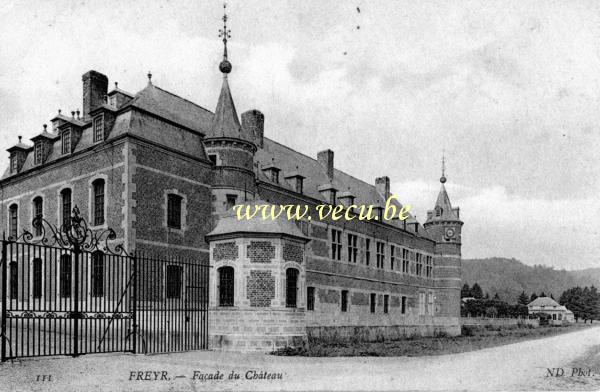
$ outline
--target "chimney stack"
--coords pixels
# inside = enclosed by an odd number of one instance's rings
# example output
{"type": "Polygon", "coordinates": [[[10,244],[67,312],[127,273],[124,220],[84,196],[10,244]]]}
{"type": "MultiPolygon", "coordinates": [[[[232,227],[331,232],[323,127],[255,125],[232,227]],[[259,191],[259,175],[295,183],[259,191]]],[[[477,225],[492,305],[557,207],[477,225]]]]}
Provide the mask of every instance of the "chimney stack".
{"type": "Polygon", "coordinates": [[[93,70],[86,72],[82,77],[83,87],[83,117],[84,121],[90,120],[90,112],[104,103],[104,96],[106,96],[108,91],[108,79],[105,75],[93,70]]]}
{"type": "Polygon", "coordinates": [[[322,151],[318,152],[317,159],[318,161],[326,172],[329,179],[331,181],[333,180],[334,168],[334,152],[329,149],[322,151]]]}
{"type": "Polygon", "coordinates": [[[375,183],[376,188],[379,193],[384,196],[386,202],[390,195],[390,180],[388,176],[384,176],[382,177],[376,178],[375,183]]]}
{"type": "Polygon", "coordinates": [[[263,148],[264,128],[264,115],[259,111],[254,109],[242,113],[241,118],[242,124],[242,128],[249,132],[253,136],[253,140],[257,147],[263,148]]]}

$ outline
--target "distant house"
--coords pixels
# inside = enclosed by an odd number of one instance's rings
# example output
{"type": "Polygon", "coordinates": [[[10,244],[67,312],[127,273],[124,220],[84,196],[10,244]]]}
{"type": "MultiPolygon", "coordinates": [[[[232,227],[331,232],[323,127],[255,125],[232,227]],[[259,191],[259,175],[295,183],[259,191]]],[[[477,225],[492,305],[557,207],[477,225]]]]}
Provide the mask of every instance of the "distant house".
{"type": "Polygon", "coordinates": [[[574,317],[573,312],[567,309],[566,307],[559,304],[553,299],[549,297],[539,297],[527,305],[528,309],[528,314],[531,315],[544,313],[550,315],[553,324],[559,324],[563,322],[574,322],[574,317]]]}

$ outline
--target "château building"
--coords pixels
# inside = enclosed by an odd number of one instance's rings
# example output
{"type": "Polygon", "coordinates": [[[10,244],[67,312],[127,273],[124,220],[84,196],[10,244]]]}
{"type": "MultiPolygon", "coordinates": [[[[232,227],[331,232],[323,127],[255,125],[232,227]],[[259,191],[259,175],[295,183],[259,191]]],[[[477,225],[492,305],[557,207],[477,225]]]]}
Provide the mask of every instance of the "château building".
{"type": "MultiPolygon", "coordinates": [[[[116,86],[109,91],[108,77],[94,70],[84,74],[82,112],[57,113],[28,144],[20,140],[8,149],[10,163],[0,182],[3,226],[8,236],[17,237],[37,214],[58,225],[68,220],[75,204],[94,230],[112,227],[123,248],[166,257],[177,256],[210,265],[209,313],[209,347],[216,349],[269,351],[278,346],[300,344],[308,335],[316,337],[356,337],[367,340],[416,335],[459,334],[461,271],[461,222],[458,208],[452,206],[444,185],[444,176],[436,203],[423,224],[413,218],[385,220],[381,211],[390,194],[390,177],[382,176],[369,183],[336,169],[333,150],[325,150],[312,158],[269,137],[273,133],[265,130],[265,116],[256,108],[238,115],[227,79],[232,67],[225,52],[220,68],[223,80],[214,113],[155,85],[149,73],[147,87],[133,94],[116,86]],[[374,205],[378,218],[366,221],[301,220],[238,220],[231,208],[237,204],[268,204],[308,205],[314,218],[316,205],[374,205]]],[[[161,274],[156,302],[177,291],[185,280],[168,274],[186,274],[180,270],[165,270],[161,274]]]]}

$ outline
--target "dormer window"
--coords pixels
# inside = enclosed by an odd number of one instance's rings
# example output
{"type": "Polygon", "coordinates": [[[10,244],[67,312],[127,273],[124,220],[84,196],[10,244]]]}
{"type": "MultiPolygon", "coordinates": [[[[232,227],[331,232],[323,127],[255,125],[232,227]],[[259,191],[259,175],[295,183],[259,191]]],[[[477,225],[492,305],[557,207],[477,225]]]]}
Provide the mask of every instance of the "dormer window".
{"type": "Polygon", "coordinates": [[[297,193],[303,193],[303,178],[301,177],[297,177],[296,179],[296,183],[295,190],[297,193]]]}
{"type": "Polygon", "coordinates": [[[65,155],[70,153],[71,151],[71,129],[69,128],[65,130],[64,130],[61,135],[61,146],[62,154],[65,155]]]}
{"type": "Polygon", "coordinates": [[[93,135],[94,135],[93,139],[94,143],[99,142],[104,140],[104,115],[102,114],[97,116],[93,119],[93,135]]]}
{"type": "Polygon", "coordinates": [[[10,157],[10,172],[12,173],[16,173],[18,170],[18,164],[17,155],[16,153],[12,153],[10,157]]]}
{"type": "Polygon", "coordinates": [[[43,153],[43,148],[42,141],[40,140],[36,140],[34,144],[34,162],[37,166],[38,165],[42,163],[43,153]]]}
{"type": "Polygon", "coordinates": [[[436,217],[440,217],[442,214],[443,210],[440,206],[436,206],[435,209],[435,213],[436,217]]]}
{"type": "Polygon", "coordinates": [[[263,167],[263,171],[267,177],[272,182],[276,184],[279,184],[279,176],[280,168],[279,168],[273,163],[272,163],[263,167]]]}

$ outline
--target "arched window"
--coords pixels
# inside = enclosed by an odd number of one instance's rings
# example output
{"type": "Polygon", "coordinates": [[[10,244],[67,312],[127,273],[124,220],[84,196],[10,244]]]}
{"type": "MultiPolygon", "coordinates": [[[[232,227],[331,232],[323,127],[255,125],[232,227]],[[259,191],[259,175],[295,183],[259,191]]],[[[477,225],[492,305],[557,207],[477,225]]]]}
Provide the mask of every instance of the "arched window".
{"type": "Polygon", "coordinates": [[[92,297],[104,297],[104,255],[101,251],[97,251],[92,253],[91,276],[91,293],[92,297]]]}
{"type": "Polygon", "coordinates": [[[60,297],[65,298],[71,298],[72,269],[71,256],[67,254],[63,254],[60,259],[60,297]]]}
{"type": "MultiPolygon", "coordinates": [[[[43,201],[42,197],[38,196],[33,199],[33,217],[34,219],[38,217],[43,217],[43,201]]],[[[42,228],[41,224],[39,225],[34,225],[34,235],[37,236],[41,236],[42,234],[42,228]]]]}
{"type": "Polygon", "coordinates": [[[102,225],[105,223],[104,209],[105,205],[105,181],[102,179],[96,179],[92,184],[93,199],[92,197],[93,209],[92,207],[93,214],[92,221],[95,226],[102,225]]]}
{"type": "Polygon", "coordinates": [[[18,266],[17,262],[14,261],[9,263],[10,269],[10,298],[13,299],[18,299],[18,266]]]}
{"type": "Polygon", "coordinates": [[[34,299],[38,299],[42,297],[42,282],[43,276],[42,265],[42,261],[39,257],[32,260],[32,285],[33,283],[32,291],[32,295],[34,299]]]}
{"type": "Polygon", "coordinates": [[[61,217],[63,228],[68,229],[70,225],[70,221],[72,205],[72,192],[70,188],[65,188],[60,192],[61,198],[61,217]]]}
{"type": "Polygon", "coordinates": [[[17,204],[12,204],[9,208],[9,235],[15,239],[18,235],[18,208],[17,204]]]}
{"type": "Polygon", "coordinates": [[[218,278],[219,284],[218,288],[219,294],[219,306],[234,306],[234,271],[233,267],[225,266],[218,269],[218,278]]]}
{"type": "Polygon", "coordinates": [[[289,307],[293,308],[297,307],[297,301],[298,279],[298,275],[299,273],[297,269],[293,268],[286,269],[286,307],[289,307]]]}

